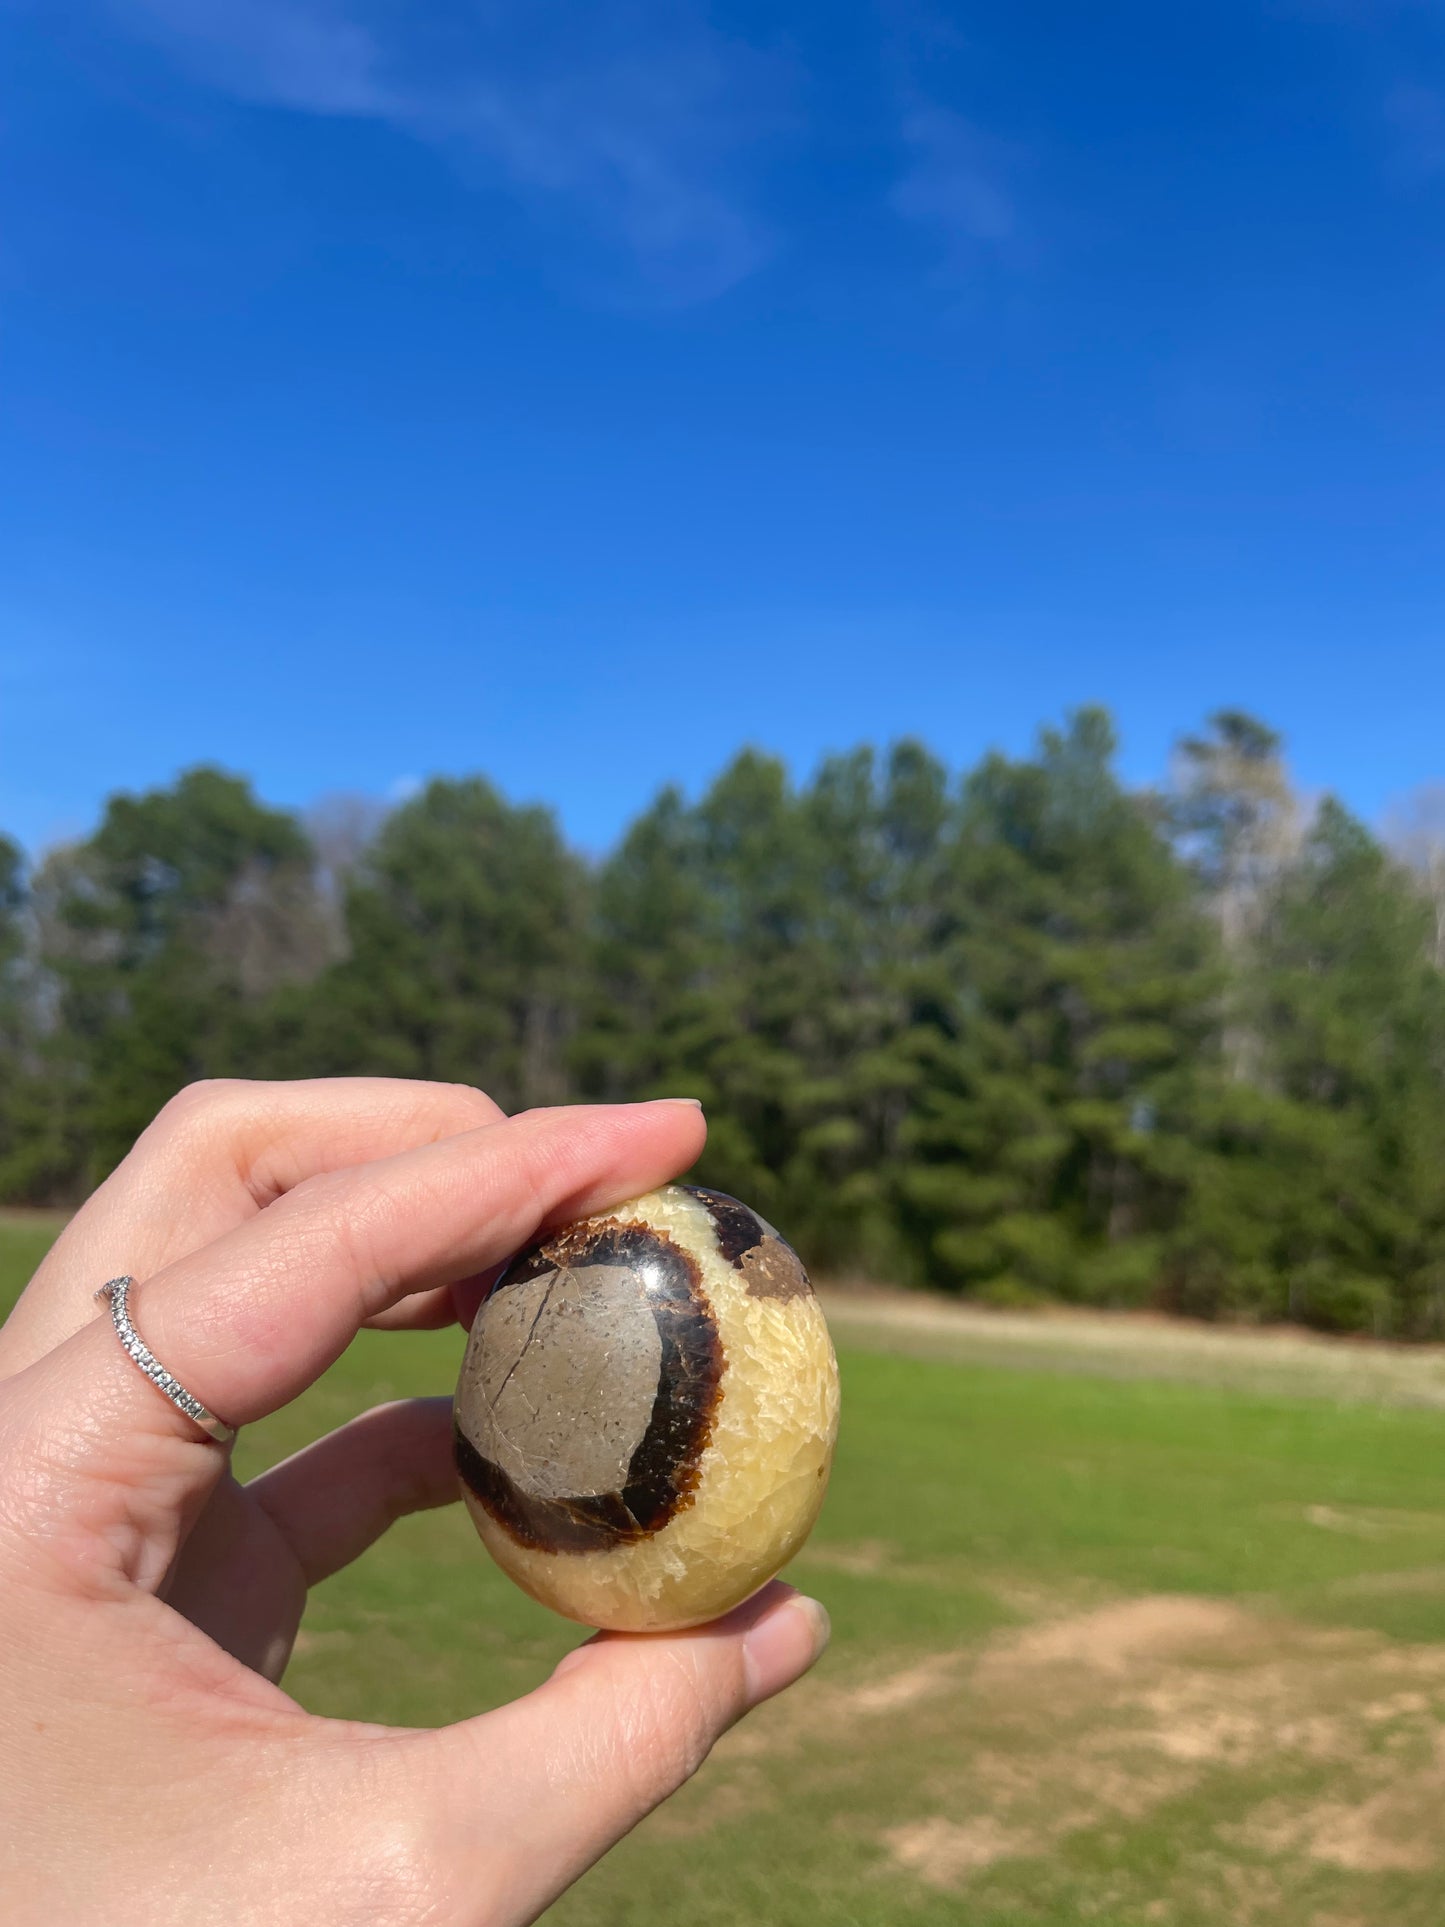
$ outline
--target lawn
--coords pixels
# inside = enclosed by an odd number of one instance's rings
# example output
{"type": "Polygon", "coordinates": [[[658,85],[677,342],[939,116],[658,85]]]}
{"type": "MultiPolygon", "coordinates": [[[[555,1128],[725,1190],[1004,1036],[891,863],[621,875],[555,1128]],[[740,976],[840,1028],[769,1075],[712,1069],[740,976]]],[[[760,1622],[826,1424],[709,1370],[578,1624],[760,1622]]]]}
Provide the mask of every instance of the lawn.
{"type": "MultiPolygon", "coordinates": [[[[1329,1376],[1273,1362],[1270,1392],[1212,1367],[1208,1384],[1120,1369],[1108,1343],[1056,1334],[1046,1368],[1022,1349],[980,1360],[962,1343],[942,1358],[913,1356],[843,1319],[844,1429],[828,1510],[792,1575],[830,1606],[835,1645],[813,1678],[732,1734],[698,1778],[549,1916],[561,1926],[816,1927],[969,1923],[971,1927],[1253,1927],[1437,1927],[1445,1898],[1445,1415],[1407,1400],[1328,1396],[1329,1376]]],[[[406,1521],[361,1564],[316,1592],[287,1685],[315,1710],[422,1724],[456,1717],[527,1689],[577,1637],[501,1579],[456,1511],[406,1521]]],[[[254,1469],[374,1400],[449,1386],[461,1335],[365,1336],[305,1399],[243,1439],[242,1469],[254,1469]]],[[[47,1225],[0,1222],[0,1304],[45,1247],[47,1225]]]]}

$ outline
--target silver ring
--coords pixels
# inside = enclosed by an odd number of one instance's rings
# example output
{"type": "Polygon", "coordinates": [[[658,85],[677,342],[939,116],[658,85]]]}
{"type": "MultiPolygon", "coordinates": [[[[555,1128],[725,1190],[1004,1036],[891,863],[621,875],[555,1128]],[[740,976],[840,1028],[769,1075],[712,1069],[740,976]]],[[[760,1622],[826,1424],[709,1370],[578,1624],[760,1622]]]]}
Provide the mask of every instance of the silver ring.
{"type": "Polygon", "coordinates": [[[188,1391],[160,1363],[142,1340],[130,1318],[127,1301],[129,1291],[135,1281],[130,1275],[109,1280],[95,1294],[96,1299],[108,1302],[115,1331],[128,1356],[164,1396],[218,1444],[227,1445],[237,1437],[236,1430],[219,1419],[188,1391]]]}

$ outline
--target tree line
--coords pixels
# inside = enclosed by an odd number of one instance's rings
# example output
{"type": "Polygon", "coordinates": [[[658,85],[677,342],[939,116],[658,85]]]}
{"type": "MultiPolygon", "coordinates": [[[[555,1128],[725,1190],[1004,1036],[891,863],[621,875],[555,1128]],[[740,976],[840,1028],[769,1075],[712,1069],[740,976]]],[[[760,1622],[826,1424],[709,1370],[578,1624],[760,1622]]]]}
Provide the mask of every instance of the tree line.
{"type": "Polygon", "coordinates": [[[821,1270],[947,1289],[1000,1305],[1065,1299],[1418,1336],[1445,1334],[1445,862],[1428,811],[1390,848],[1331,798],[1306,809],[1289,786],[1278,736],[1248,715],[1225,711],[1180,744],[1169,786],[1142,794],[1121,783],[1108,715],[1089,708],[1042,732],[1031,756],[992,755],[958,776],[915,741],[830,758],[800,787],[773,757],[743,752],[696,802],[665,789],[600,863],[577,855],[545,808],[512,806],[482,777],[435,781],[392,811],[341,799],[303,819],[260,802],[243,779],[203,766],[149,795],[112,797],[94,834],[31,865],[0,837],[0,1201],[65,1204],[102,1179],[167,1096],[197,1077],[376,1073],[479,1083],[508,1110],[559,1101],[691,1094],[704,1100],[712,1127],[702,1177],[761,1208],[821,1270]]]}

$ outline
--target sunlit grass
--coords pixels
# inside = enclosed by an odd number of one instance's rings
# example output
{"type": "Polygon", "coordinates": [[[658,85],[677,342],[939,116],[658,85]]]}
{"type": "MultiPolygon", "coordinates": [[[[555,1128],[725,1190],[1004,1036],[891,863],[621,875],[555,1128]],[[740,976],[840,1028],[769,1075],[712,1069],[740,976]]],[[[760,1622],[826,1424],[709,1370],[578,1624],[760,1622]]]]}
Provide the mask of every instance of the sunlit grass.
{"type": "MultiPolygon", "coordinates": [[[[1098,1374],[1086,1347],[1075,1374],[884,1354],[854,1343],[844,1349],[844,1428],[833,1488],[820,1530],[791,1575],[829,1604],[836,1642],[814,1679],[741,1729],[677,1802],[646,1825],[556,1910],[568,1927],[683,1921],[694,1927],[969,1923],[973,1927],[1362,1923],[1436,1927],[1445,1883],[1433,1816],[1445,1794],[1445,1549],[1442,1419],[1434,1412],[1098,1374]]],[[[316,1592],[287,1685],[313,1709],[418,1724],[446,1721],[528,1689],[577,1637],[501,1578],[457,1510],[404,1521],[372,1555],[316,1592]]],[[[379,1398],[449,1389],[460,1355],[459,1333],[404,1338],[364,1335],[311,1393],[244,1437],[240,1465],[252,1470],[379,1398]]],[[[46,1226],[0,1222],[0,1279],[13,1286],[45,1245],[46,1226]]]]}

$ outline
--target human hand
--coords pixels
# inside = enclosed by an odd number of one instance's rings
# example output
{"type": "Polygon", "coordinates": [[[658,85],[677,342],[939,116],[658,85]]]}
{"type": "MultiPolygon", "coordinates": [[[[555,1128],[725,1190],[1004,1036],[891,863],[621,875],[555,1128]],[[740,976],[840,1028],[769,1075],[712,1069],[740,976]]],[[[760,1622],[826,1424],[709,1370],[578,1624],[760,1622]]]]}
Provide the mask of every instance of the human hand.
{"type": "Polygon", "coordinates": [[[455,1499],[448,1399],[381,1406],[242,1487],[230,1476],[227,1451],[210,1441],[136,1370],[92,1294],[110,1276],[133,1273],[132,1314],[147,1344],[187,1389],[234,1426],[286,1405],[339,1356],[360,1325],[435,1326],[475,1308],[484,1275],[547,1223],[586,1213],[663,1183],[696,1158],[705,1126],[689,1103],[557,1109],[507,1119],[480,1093],[455,1086],[340,1080],[280,1085],[203,1084],[174,1101],[68,1227],[0,1333],[0,1886],[12,1927],[149,1927],[162,1918],[286,1927],[507,1927],[528,1921],[698,1766],[722,1730],[809,1667],[826,1637],[822,1611],[777,1583],[718,1624],[678,1635],[600,1636],[566,1656],[547,1683],[514,1704],[432,1733],[318,1719],[278,1687],[310,1585],[351,1561],[401,1514],[455,1499]]]}

